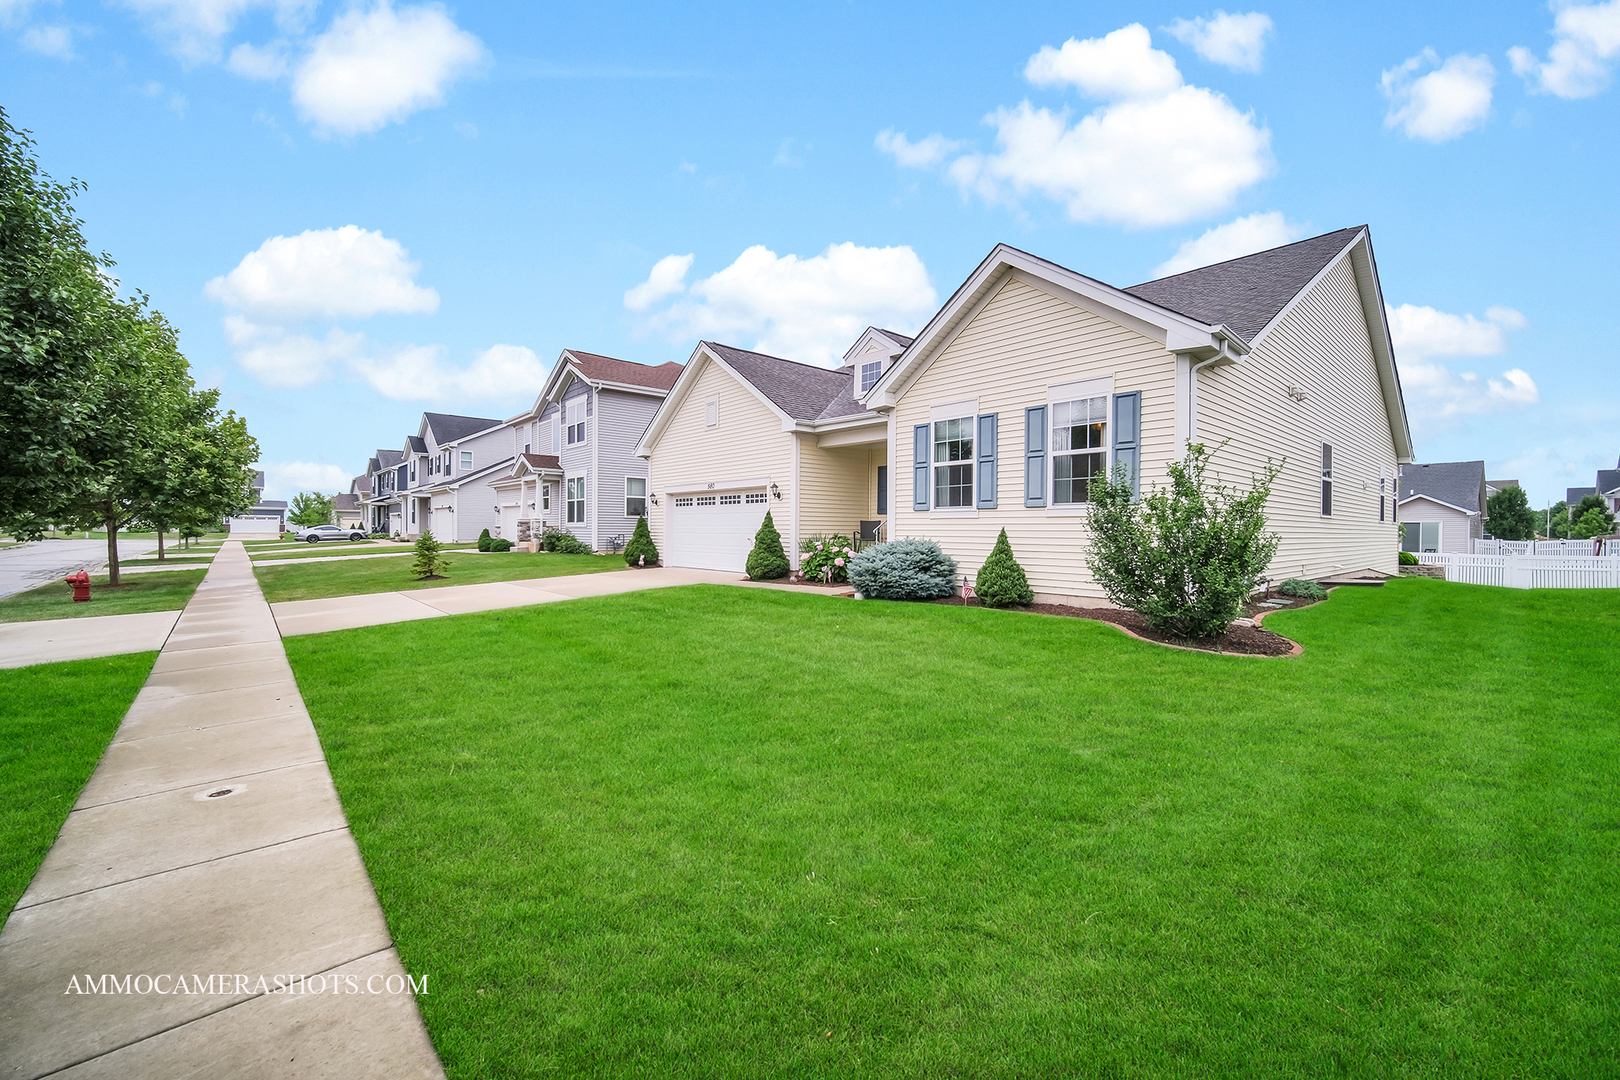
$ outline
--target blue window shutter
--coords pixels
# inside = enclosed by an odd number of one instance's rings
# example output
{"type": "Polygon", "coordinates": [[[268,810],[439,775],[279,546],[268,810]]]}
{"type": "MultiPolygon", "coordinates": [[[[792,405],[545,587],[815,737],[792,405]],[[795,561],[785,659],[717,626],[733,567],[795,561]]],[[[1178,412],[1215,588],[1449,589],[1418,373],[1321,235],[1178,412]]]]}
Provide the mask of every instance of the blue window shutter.
{"type": "Polygon", "coordinates": [[[920,512],[928,511],[930,506],[930,461],[932,444],[931,433],[932,424],[922,424],[914,426],[914,476],[913,509],[920,512]]]}
{"type": "Polygon", "coordinates": [[[1116,466],[1125,464],[1134,493],[1140,495],[1140,391],[1114,395],[1114,461],[1116,466]]]}
{"type": "Polygon", "coordinates": [[[881,516],[888,516],[888,482],[889,466],[880,464],[877,468],[877,513],[881,516]]]}
{"type": "Polygon", "coordinates": [[[998,414],[978,415],[977,422],[977,509],[995,509],[997,505],[997,434],[998,414]]]}
{"type": "Polygon", "coordinates": [[[1047,443],[1046,426],[1047,406],[1026,408],[1025,465],[1025,485],[1024,506],[1029,507],[1038,507],[1047,505],[1047,443]]]}

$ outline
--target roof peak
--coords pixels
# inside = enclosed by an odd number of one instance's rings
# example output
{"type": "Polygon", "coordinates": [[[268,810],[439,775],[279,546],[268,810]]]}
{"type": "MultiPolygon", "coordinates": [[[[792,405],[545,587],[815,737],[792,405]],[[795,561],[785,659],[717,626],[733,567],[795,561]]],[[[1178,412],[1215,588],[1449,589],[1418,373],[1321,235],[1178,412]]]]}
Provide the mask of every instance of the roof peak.
{"type": "Polygon", "coordinates": [[[1215,262],[1206,264],[1125,287],[1126,291],[1161,282],[1167,282],[1185,276],[1273,254],[1343,234],[1347,244],[1350,237],[1368,228],[1366,224],[1334,230],[1288,243],[1215,262]]]}

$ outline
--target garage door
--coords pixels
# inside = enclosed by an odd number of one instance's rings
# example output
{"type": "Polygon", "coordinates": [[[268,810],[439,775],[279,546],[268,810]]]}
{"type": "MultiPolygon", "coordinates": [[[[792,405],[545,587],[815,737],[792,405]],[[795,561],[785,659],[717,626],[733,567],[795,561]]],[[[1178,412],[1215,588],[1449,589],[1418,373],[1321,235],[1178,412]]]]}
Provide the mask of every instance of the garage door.
{"type": "Polygon", "coordinates": [[[437,541],[448,543],[454,541],[454,516],[447,504],[433,507],[431,514],[431,528],[437,541]]]}
{"type": "Polygon", "coordinates": [[[742,572],[767,509],[767,495],[763,489],[674,496],[669,499],[671,507],[664,559],[665,565],[742,572]]]}

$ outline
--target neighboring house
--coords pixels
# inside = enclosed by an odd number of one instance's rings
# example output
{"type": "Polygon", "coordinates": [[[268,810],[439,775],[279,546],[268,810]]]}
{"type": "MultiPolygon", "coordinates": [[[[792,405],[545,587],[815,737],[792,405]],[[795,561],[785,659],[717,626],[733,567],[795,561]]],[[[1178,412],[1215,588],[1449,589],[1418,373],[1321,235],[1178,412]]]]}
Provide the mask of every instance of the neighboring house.
{"type": "Polygon", "coordinates": [[[331,523],[343,528],[365,528],[365,514],[361,507],[358,489],[365,479],[362,475],[351,480],[351,491],[335,494],[331,523]]]}
{"type": "Polygon", "coordinates": [[[765,513],[770,510],[795,569],[800,541],[807,536],[854,533],[862,520],[883,521],[888,517],[888,419],[855,400],[863,373],[869,390],[911,339],[893,332],[869,327],[846,355],[844,367],[827,369],[706,341],[700,343],[636,451],[648,460],[655,497],[648,520],[665,565],[740,571],[765,513]]]}
{"type": "Polygon", "coordinates": [[[1509,488],[1518,488],[1520,485],[1516,479],[1500,480],[1492,480],[1486,479],[1486,493],[1487,499],[1496,494],[1500,491],[1509,488]]]}
{"type": "Polygon", "coordinates": [[[1403,465],[1399,482],[1399,516],[1404,528],[1401,549],[1412,552],[1473,554],[1475,541],[1484,537],[1488,490],[1483,461],[1457,462],[1403,465]]]}
{"type": "Polygon", "coordinates": [[[1567,488],[1565,501],[1566,506],[1571,513],[1584,498],[1595,494],[1601,496],[1611,511],[1620,514],[1620,461],[1616,469],[1597,469],[1594,486],[1567,488]]]}
{"type": "Polygon", "coordinates": [[[227,532],[280,532],[285,530],[289,503],[283,500],[268,500],[263,498],[263,492],[266,486],[265,473],[257,470],[252,485],[255,503],[242,515],[227,519],[224,524],[227,532]],[[269,519],[274,519],[273,525],[269,519]]]}
{"type": "Polygon", "coordinates": [[[1281,537],[1271,576],[1323,577],[1366,569],[1396,571],[1395,479],[1399,465],[1412,459],[1411,441],[1368,230],[1360,226],[1121,290],[1004,245],[996,247],[912,342],[868,330],[838,373],[804,374],[801,365],[704,342],[645,437],[662,552],[671,565],[711,565],[736,556],[727,534],[706,542],[698,511],[739,512],[763,491],[796,560],[797,540],[816,531],[849,532],[857,520],[885,511],[888,537],[930,537],[972,577],[1004,527],[1040,601],[1096,602],[1104,597],[1085,566],[1089,481],[1120,464],[1144,486],[1167,481],[1166,464],[1180,458],[1189,439],[1219,448],[1213,467],[1230,483],[1244,484],[1270,460],[1283,463],[1268,505],[1268,524],[1281,537]],[[864,393],[858,384],[862,349],[887,336],[897,353],[864,393]],[[852,400],[838,401],[830,383],[833,375],[850,381],[852,400]]]}
{"type": "Polygon", "coordinates": [[[475,540],[482,530],[498,528],[497,494],[490,484],[508,473],[513,462],[512,432],[502,420],[429,412],[423,414],[417,435],[409,437],[395,473],[404,477],[399,493],[404,535],[414,538],[430,528],[437,539],[445,544],[475,540]]]}
{"type": "Polygon", "coordinates": [[[594,549],[605,549],[614,538],[627,542],[637,518],[647,511],[647,467],[635,454],[638,439],[682,373],[679,363],[650,366],[575,350],[563,351],[531,409],[506,421],[517,459],[498,482],[501,536],[519,542],[538,536],[547,525],[566,530],[594,549]]]}
{"type": "Polygon", "coordinates": [[[408,485],[406,480],[407,470],[402,452],[379,449],[369,461],[365,475],[367,494],[361,501],[370,526],[370,531],[401,535],[404,531],[404,492],[408,485]]]}

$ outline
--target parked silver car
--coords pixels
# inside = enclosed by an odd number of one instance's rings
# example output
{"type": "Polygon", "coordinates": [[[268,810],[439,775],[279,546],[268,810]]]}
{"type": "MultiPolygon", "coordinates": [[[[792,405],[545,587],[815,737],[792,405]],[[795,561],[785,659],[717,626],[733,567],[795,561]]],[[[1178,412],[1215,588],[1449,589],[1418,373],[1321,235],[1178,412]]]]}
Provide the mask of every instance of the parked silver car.
{"type": "Polygon", "coordinates": [[[366,539],[367,535],[363,530],[343,527],[329,524],[295,530],[295,536],[312,544],[325,540],[338,540],[357,541],[366,539]]]}

